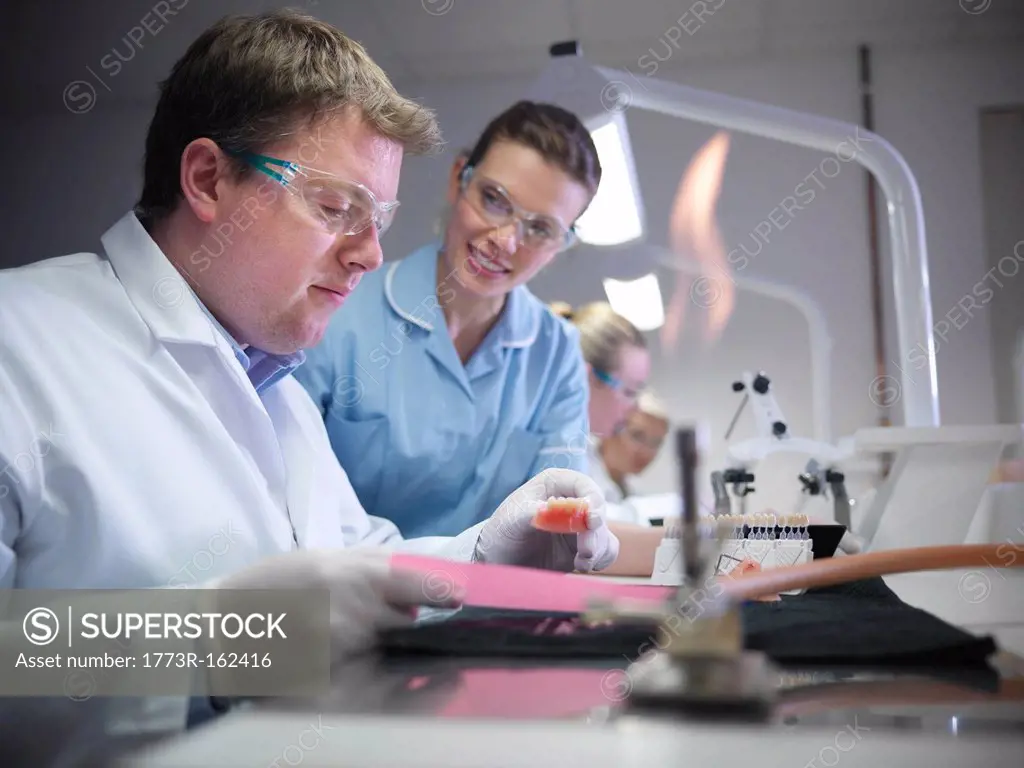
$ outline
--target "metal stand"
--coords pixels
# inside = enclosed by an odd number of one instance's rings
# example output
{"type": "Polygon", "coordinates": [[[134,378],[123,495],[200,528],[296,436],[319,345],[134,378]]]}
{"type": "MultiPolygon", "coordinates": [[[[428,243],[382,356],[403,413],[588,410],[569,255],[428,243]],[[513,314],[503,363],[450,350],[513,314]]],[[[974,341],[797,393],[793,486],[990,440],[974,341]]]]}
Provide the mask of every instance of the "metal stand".
{"type": "Polygon", "coordinates": [[[852,526],[850,502],[845,485],[845,475],[841,472],[821,466],[815,459],[810,459],[803,473],[797,477],[803,487],[803,492],[811,496],[826,496],[829,488],[832,492],[834,516],[835,521],[852,533],[852,526]]]}
{"type": "Polygon", "coordinates": [[[854,453],[852,440],[840,446],[793,436],[790,432],[783,414],[772,393],[770,380],[763,371],[756,374],[745,371],[741,380],[733,383],[732,391],[745,393],[724,437],[728,440],[745,406],[750,402],[758,427],[758,436],[729,447],[727,454],[728,468],[723,471],[712,472],[711,478],[717,516],[733,513],[729,490],[730,485],[740,505],[739,514],[746,514],[746,497],[754,492],[753,484],[756,479],[753,467],[772,453],[802,453],[811,457],[804,472],[798,477],[804,493],[812,496],[825,495],[831,488],[836,522],[845,526],[852,534],[850,505],[845,486],[845,476],[834,467],[854,453]]]}
{"type": "Polygon", "coordinates": [[[643,666],[635,665],[628,670],[632,684],[632,694],[628,705],[639,710],[658,709],[682,714],[692,719],[737,720],[764,722],[771,718],[778,673],[761,653],[743,653],[729,657],[674,657],[660,654],[643,666]]]}
{"type": "Polygon", "coordinates": [[[696,485],[698,458],[696,431],[683,429],[676,433],[684,503],[681,542],[684,580],[678,591],[663,605],[654,607],[616,602],[596,604],[586,617],[588,621],[641,622],[657,625],[656,652],[635,661],[626,671],[631,686],[627,706],[646,709],[654,708],[699,717],[767,720],[771,715],[778,672],[762,653],[744,651],[740,605],[726,598],[715,579],[715,567],[722,544],[721,531],[710,540],[701,540],[697,524],[696,485]]]}

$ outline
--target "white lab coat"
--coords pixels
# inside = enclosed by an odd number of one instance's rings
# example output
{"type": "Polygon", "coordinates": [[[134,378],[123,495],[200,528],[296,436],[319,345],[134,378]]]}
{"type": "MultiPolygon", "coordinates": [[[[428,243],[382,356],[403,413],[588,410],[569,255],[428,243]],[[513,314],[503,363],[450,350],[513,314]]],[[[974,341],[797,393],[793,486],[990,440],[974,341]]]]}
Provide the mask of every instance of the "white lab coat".
{"type": "Polygon", "coordinates": [[[290,375],[258,396],[229,344],[133,214],[127,214],[101,238],[105,253],[70,255],[0,273],[0,588],[140,588],[201,585],[264,558],[296,547],[326,549],[378,544],[458,559],[471,555],[478,527],[454,539],[403,540],[392,522],[366,515],[330,447],[322,418],[303,388],[290,375]]]}
{"type": "Polygon", "coordinates": [[[588,473],[604,494],[606,502],[606,517],[608,521],[630,523],[642,526],[650,526],[649,520],[641,514],[623,494],[620,488],[611,477],[606,468],[599,451],[599,440],[592,435],[588,438],[588,473]]]}

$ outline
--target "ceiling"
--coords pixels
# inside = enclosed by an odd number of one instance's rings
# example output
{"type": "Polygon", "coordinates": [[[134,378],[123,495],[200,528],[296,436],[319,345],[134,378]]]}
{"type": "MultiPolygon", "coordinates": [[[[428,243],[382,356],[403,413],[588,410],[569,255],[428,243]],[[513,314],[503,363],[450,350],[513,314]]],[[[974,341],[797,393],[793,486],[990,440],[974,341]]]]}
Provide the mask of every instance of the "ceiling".
{"type": "Polygon", "coordinates": [[[810,53],[870,43],[878,48],[1024,42],[1024,3],[1019,0],[698,0],[333,0],[162,0],[111,0],[71,3],[61,0],[10,0],[5,4],[0,63],[8,75],[0,84],[0,109],[33,112],[61,110],[63,89],[75,79],[98,79],[106,106],[154,99],[155,86],[192,40],[219,16],[291,5],[331,22],[362,42],[396,82],[532,75],[541,70],[548,46],[558,40],[579,39],[590,60],[609,66],[631,68],[651,49],[669,51],[678,65],[697,66],[703,62],[810,53]],[[128,59],[116,74],[100,63],[117,48],[128,59]],[[154,8],[179,9],[161,22],[154,8]]]}

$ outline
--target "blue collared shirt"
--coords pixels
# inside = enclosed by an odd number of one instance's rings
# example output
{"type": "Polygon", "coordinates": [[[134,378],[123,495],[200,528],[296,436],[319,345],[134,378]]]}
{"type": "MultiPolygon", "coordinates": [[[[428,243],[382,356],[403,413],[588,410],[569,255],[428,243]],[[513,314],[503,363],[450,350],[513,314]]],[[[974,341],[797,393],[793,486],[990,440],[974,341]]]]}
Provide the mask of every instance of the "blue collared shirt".
{"type": "Polygon", "coordinates": [[[305,353],[301,351],[287,355],[278,355],[269,353],[250,345],[243,348],[212,314],[201,300],[196,296],[197,304],[215,327],[229,343],[236,357],[258,394],[261,394],[281,379],[294,371],[305,362],[305,353]]]}
{"type": "Polygon", "coordinates": [[[333,448],[365,509],[371,514],[391,519],[406,537],[457,534],[491,515],[503,499],[528,479],[549,466],[586,470],[588,381],[576,329],[556,316],[523,286],[510,292],[501,316],[472,357],[463,366],[447,328],[442,306],[454,296],[455,275],[437,281],[437,243],[432,243],[366,277],[331,321],[322,343],[307,352],[307,363],[295,373],[322,412],[333,448]]]}

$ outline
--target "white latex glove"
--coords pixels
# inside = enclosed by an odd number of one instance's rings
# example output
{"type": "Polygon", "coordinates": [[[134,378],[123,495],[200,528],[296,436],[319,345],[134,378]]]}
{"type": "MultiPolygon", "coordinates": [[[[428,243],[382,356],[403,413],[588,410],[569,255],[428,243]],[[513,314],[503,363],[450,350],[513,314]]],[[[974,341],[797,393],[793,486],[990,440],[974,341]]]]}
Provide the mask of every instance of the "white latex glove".
{"type": "Polygon", "coordinates": [[[573,470],[552,468],[544,471],[528,481],[507,497],[492,516],[483,526],[476,545],[474,559],[479,562],[507,564],[560,571],[600,571],[610,566],[618,556],[619,541],[606,525],[604,496],[598,485],[587,475],[573,470]],[[532,519],[551,497],[568,497],[586,499],[589,509],[588,531],[576,534],[552,534],[532,527],[532,519]]]}
{"type": "Polygon", "coordinates": [[[219,589],[329,589],[331,610],[331,644],[332,662],[337,663],[374,645],[377,634],[383,630],[411,625],[419,606],[458,607],[462,599],[456,588],[441,589],[433,588],[428,574],[392,568],[390,563],[391,551],[375,548],[347,550],[309,550],[295,551],[263,560],[210,586],[219,589]]]}

